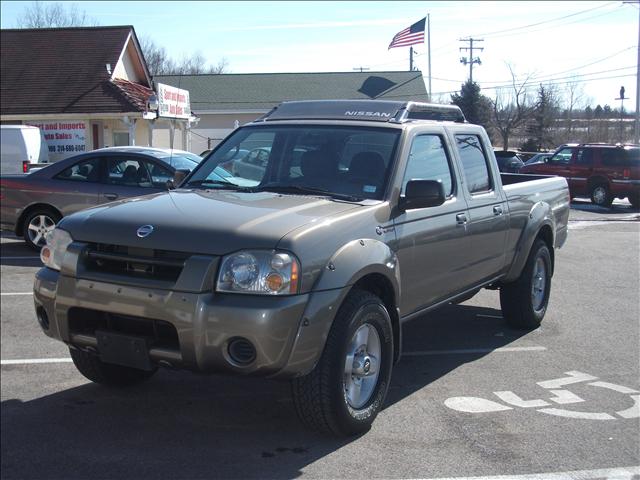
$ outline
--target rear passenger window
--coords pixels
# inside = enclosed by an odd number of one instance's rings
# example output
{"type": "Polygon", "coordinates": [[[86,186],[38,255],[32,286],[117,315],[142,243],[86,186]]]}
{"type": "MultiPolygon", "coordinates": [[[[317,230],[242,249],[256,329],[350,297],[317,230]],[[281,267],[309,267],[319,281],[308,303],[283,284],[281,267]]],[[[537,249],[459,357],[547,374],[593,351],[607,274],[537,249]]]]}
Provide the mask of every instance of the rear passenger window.
{"type": "Polygon", "coordinates": [[[491,185],[487,161],[481,142],[478,136],[474,135],[456,135],[456,141],[466,181],[468,192],[473,193],[485,192],[491,190],[491,185]]]}
{"type": "Polygon", "coordinates": [[[593,163],[593,149],[580,149],[576,157],[576,164],[586,166],[591,166],[593,163]]]}
{"type": "Polygon", "coordinates": [[[72,166],[64,170],[55,177],[56,179],[76,181],[87,182],[98,182],[100,177],[100,158],[93,158],[88,160],[79,162],[72,166]]]}
{"type": "Polygon", "coordinates": [[[408,162],[404,177],[402,188],[402,193],[404,194],[407,182],[411,180],[438,180],[442,182],[444,190],[445,196],[450,196],[453,192],[453,185],[450,165],[446,151],[441,137],[437,135],[420,135],[415,138],[412,144],[408,162]]]}
{"type": "Polygon", "coordinates": [[[621,148],[601,148],[601,161],[602,165],[612,167],[618,166],[623,167],[640,166],[640,149],[636,148],[629,148],[625,149],[621,148]]]}

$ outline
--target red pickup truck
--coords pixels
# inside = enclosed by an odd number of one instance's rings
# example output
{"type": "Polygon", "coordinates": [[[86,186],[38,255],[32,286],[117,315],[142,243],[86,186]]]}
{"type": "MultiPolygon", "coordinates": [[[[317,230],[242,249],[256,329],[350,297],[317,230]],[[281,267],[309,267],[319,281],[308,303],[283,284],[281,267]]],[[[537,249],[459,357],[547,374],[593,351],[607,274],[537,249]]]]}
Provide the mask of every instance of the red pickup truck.
{"type": "Polygon", "coordinates": [[[615,198],[628,198],[634,208],[640,208],[640,145],[580,144],[570,144],[559,147],[549,159],[543,163],[526,165],[520,169],[518,173],[554,175],[565,177],[569,185],[571,198],[579,196],[589,196],[594,204],[601,206],[609,207],[615,198]]]}

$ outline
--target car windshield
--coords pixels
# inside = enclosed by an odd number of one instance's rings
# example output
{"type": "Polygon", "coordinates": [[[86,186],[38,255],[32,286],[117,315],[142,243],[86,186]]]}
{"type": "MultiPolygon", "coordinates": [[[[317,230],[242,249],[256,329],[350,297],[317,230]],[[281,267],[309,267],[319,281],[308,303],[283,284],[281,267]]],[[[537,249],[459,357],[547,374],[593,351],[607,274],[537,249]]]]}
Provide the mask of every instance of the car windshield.
{"type": "Polygon", "coordinates": [[[190,171],[194,169],[200,162],[203,159],[197,155],[185,152],[186,153],[177,153],[169,154],[169,153],[158,156],[161,160],[177,169],[187,169],[190,171]]]}
{"type": "Polygon", "coordinates": [[[240,188],[251,191],[275,191],[294,194],[323,195],[352,200],[369,199],[381,199],[385,190],[392,161],[401,130],[386,128],[320,126],[261,126],[240,128],[203,162],[183,187],[224,188],[240,188]],[[221,174],[226,182],[216,181],[221,174]]]}

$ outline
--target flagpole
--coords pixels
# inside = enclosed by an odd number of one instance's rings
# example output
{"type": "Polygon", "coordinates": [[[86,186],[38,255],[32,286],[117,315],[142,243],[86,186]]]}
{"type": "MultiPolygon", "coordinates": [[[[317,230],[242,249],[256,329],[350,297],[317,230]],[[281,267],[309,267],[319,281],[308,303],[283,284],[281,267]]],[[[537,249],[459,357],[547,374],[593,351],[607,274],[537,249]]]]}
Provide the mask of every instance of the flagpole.
{"type": "Polygon", "coordinates": [[[427,14],[427,31],[428,53],[428,85],[429,101],[432,102],[432,88],[431,79],[432,81],[431,72],[431,53],[430,30],[430,14],[427,14]]]}
{"type": "Polygon", "coordinates": [[[410,66],[409,71],[413,71],[413,48],[411,45],[410,50],[410,59],[409,57],[410,66]]]}

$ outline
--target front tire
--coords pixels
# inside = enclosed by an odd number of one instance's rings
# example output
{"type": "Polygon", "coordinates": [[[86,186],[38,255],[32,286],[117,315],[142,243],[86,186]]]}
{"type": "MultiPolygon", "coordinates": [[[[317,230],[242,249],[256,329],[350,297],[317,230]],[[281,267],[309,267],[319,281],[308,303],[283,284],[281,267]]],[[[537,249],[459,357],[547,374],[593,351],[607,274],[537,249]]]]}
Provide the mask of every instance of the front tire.
{"type": "Polygon", "coordinates": [[[70,348],[70,353],[74,364],[80,373],[91,381],[102,385],[119,387],[135,385],[149,379],[157,370],[148,371],[112,364],[104,363],[95,355],[80,350],[76,348],[70,348]]]}
{"type": "Polygon", "coordinates": [[[315,430],[340,436],[348,436],[367,431],[382,408],[390,382],[393,359],[393,334],[389,314],[381,300],[370,292],[356,289],[349,293],[339,310],[329,333],[322,356],[314,370],[306,376],[294,379],[292,383],[293,398],[297,413],[303,424],[315,430]]]}
{"type": "Polygon", "coordinates": [[[636,210],[640,209],[640,193],[633,195],[633,194],[628,197],[628,199],[631,204],[632,208],[636,210]]]}
{"type": "Polygon", "coordinates": [[[39,251],[46,243],[46,235],[55,228],[55,225],[60,221],[61,216],[53,210],[43,208],[32,211],[26,217],[23,226],[23,238],[27,245],[34,250],[39,251]]]}
{"type": "Polygon", "coordinates": [[[607,185],[605,184],[597,184],[592,187],[590,197],[593,204],[604,207],[610,207],[613,201],[613,197],[607,185]]]}
{"type": "Polygon", "coordinates": [[[508,325],[518,329],[531,330],[539,327],[545,315],[550,295],[552,268],[550,252],[544,241],[537,239],[532,247],[525,266],[518,279],[514,282],[503,285],[500,289],[500,299],[502,311],[508,325]]]}

